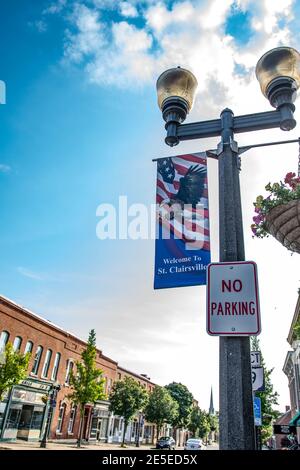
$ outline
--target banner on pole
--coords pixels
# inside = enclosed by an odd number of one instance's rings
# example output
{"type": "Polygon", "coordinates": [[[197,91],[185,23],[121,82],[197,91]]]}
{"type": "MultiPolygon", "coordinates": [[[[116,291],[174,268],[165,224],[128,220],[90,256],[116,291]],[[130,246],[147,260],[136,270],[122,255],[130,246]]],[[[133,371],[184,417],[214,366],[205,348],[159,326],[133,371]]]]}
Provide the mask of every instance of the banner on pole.
{"type": "Polygon", "coordinates": [[[202,152],[158,159],[157,164],[156,220],[155,264],[154,289],[180,287],[206,284],[206,269],[210,261],[209,210],[208,202],[207,163],[206,152],[202,152]]]}

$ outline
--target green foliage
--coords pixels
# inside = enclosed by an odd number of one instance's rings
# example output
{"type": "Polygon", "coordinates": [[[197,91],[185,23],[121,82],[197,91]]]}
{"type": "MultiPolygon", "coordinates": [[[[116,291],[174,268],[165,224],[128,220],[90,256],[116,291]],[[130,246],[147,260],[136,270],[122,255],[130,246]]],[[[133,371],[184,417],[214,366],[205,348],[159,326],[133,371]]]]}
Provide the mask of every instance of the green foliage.
{"type": "Polygon", "coordinates": [[[265,190],[269,191],[269,195],[265,198],[261,195],[257,197],[254,203],[255,211],[256,215],[252,218],[254,223],[250,226],[254,235],[259,238],[267,237],[269,234],[266,225],[266,216],[270,210],[279,205],[286,204],[291,201],[300,199],[300,179],[295,173],[289,172],[285,177],[284,182],[276,183],[273,184],[269,183],[265,186],[265,190]]]}
{"type": "Polygon", "coordinates": [[[18,384],[18,383],[26,378],[30,357],[30,352],[25,355],[13,350],[13,345],[9,342],[6,346],[0,362],[0,402],[3,398],[3,394],[7,391],[13,386],[18,384]]]}
{"type": "Polygon", "coordinates": [[[209,414],[203,410],[201,410],[198,406],[194,406],[191,412],[190,419],[190,420],[188,424],[188,429],[192,432],[194,437],[196,437],[205,438],[212,429],[211,430],[211,425],[210,418],[209,414]]]}
{"type": "Polygon", "coordinates": [[[190,420],[190,416],[192,411],[193,401],[193,396],[185,385],[178,383],[173,382],[165,387],[169,392],[172,397],[178,404],[178,413],[176,417],[172,420],[171,424],[176,427],[183,428],[187,427],[190,420]]]}
{"type": "Polygon", "coordinates": [[[294,336],[296,340],[300,340],[300,320],[299,317],[294,327],[293,328],[293,336],[294,336]]]}
{"type": "Polygon", "coordinates": [[[86,349],[81,354],[81,361],[76,361],[76,376],[72,370],[70,377],[70,384],[72,390],[68,397],[73,403],[79,405],[82,413],[85,405],[88,403],[93,403],[97,400],[105,399],[106,397],[104,389],[104,379],[102,378],[103,372],[102,370],[96,367],[96,357],[97,351],[95,346],[96,342],[95,331],[91,329],[86,349]]]}
{"type": "Polygon", "coordinates": [[[146,390],[131,377],[125,377],[123,380],[115,382],[109,397],[110,403],[110,411],[113,411],[115,415],[123,416],[125,425],[124,427],[122,445],[124,445],[125,436],[127,427],[129,422],[137,412],[144,409],[147,404],[148,398],[148,394],[146,390]]]}
{"type": "Polygon", "coordinates": [[[154,391],[150,394],[148,403],[145,409],[145,414],[146,420],[152,423],[155,423],[157,427],[157,438],[159,437],[160,431],[164,423],[171,423],[177,418],[178,414],[178,404],[172,397],[168,391],[165,387],[155,386],[154,391]]]}
{"type": "MultiPolygon", "coordinates": [[[[262,442],[265,443],[272,435],[272,427],[270,423],[272,420],[276,420],[280,414],[277,410],[274,410],[273,406],[278,404],[278,393],[273,389],[273,385],[271,381],[271,375],[274,369],[267,369],[265,363],[263,356],[261,354],[261,364],[264,369],[265,385],[265,392],[255,392],[255,395],[261,399],[262,417],[262,442]]],[[[253,351],[261,351],[258,337],[251,337],[251,347],[253,351]]]]}
{"type": "Polygon", "coordinates": [[[217,415],[212,415],[208,414],[208,418],[210,429],[210,431],[218,431],[219,427],[219,419],[217,415]]]}

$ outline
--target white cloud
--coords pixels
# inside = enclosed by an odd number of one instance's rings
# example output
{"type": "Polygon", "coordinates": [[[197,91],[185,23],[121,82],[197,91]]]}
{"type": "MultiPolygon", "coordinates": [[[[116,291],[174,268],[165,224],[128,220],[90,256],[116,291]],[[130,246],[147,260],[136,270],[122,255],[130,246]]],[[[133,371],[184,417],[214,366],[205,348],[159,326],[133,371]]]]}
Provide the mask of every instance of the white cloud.
{"type": "Polygon", "coordinates": [[[48,7],[44,9],[43,14],[56,14],[61,12],[66,5],[67,4],[67,0],[56,0],[56,2],[51,3],[48,7]]]}
{"type": "Polygon", "coordinates": [[[30,279],[42,281],[46,279],[44,275],[34,272],[26,268],[22,267],[18,267],[17,270],[22,276],[30,278],[30,279]]]}
{"type": "Polygon", "coordinates": [[[0,173],[7,173],[11,171],[11,167],[8,165],[4,164],[0,164],[0,173]]]}
{"type": "Polygon", "coordinates": [[[102,32],[102,28],[103,26],[99,19],[99,12],[90,9],[84,5],[76,4],[72,15],[71,20],[77,28],[76,34],[72,34],[69,30],[67,33],[65,48],[65,57],[72,62],[78,63],[87,56],[93,57],[101,48],[105,42],[102,32]]]}
{"type": "Polygon", "coordinates": [[[126,1],[122,1],[120,5],[120,11],[122,16],[130,18],[134,18],[138,16],[138,12],[135,6],[132,4],[126,1]]]}

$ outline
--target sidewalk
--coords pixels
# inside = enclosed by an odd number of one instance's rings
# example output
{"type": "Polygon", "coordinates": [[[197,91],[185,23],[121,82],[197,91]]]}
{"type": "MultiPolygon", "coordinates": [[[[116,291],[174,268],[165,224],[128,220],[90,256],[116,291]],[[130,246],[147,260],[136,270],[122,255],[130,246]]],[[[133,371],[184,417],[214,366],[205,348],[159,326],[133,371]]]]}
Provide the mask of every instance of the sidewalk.
{"type": "MultiPolygon", "coordinates": [[[[101,443],[93,444],[89,444],[83,443],[80,449],[78,449],[75,442],[61,442],[57,441],[53,442],[47,442],[47,449],[40,448],[40,442],[34,442],[20,441],[15,442],[0,442],[0,450],[32,450],[61,450],[65,451],[72,450],[96,450],[100,451],[107,450],[144,450],[148,451],[151,450],[155,450],[154,445],[142,445],[139,447],[137,447],[133,444],[127,445],[123,448],[118,444],[101,443]]],[[[215,443],[207,446],[207,450],[218,450],[218,445],[215,443]]],[[[178,451],[182,451],[184,447],[177,447],[176,450],[178,451]]]]}
{"type": "Polygon", "coordinates": [[[154,445],[141,445],[140,447],[136,447],[134,444],[128,445],[124,448],[121,447],[120,444],[111,444],[105,443],[89,444],[83,443],[81,447],[78,449],[75,442],[68,443],[66,442],[47,442],[47,449],[40,448],[40,442],[15,441],[17,442],[0,442],[0,450],[65,450],[101,450],[149,450],[154,449],[154,445]]]}

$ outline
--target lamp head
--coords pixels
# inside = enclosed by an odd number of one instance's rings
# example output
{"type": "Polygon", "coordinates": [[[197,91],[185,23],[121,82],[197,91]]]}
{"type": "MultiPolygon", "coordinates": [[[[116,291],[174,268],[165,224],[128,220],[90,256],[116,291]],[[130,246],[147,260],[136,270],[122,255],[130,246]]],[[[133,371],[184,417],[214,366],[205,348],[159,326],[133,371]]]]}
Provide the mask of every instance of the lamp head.
{"type": "Polygon", "coordinates": [[[181,124],[185,120],[187,115],[192,107],[197,86],[197,81],[195,76],[188,70],[178,67],[176,68],[168,69],[159,76],[156,86],[157,90],[158,104],[162,112],[163,117],[166,122],[167,136],[165,140],[168,145],[172,146],[177,145],[179,141],[176,133],[178,124],[181,124]]]}
{"type": "Polygon", "coordinates": [[[260,84],[261,90],[264,96],[269,100],[270,104],[281,112],[281,122],[280,127],[284,130],[290,130],[294,128],[296,124],[293,114],[295,109],[294,102],[296,98],[297,90],[300,85],[300,55],[298,51],[290,47],[279,47],[271,50],[264,54],[259,60],[256,67],[256,76],[260,84]]]}

